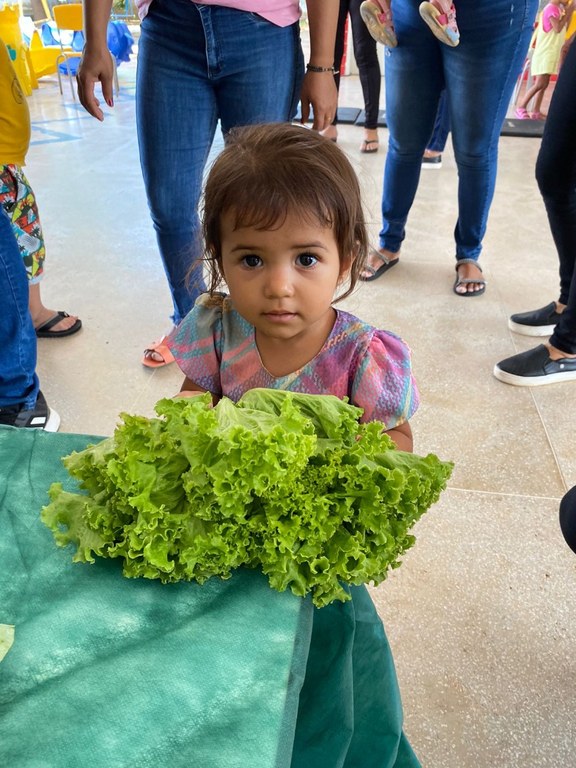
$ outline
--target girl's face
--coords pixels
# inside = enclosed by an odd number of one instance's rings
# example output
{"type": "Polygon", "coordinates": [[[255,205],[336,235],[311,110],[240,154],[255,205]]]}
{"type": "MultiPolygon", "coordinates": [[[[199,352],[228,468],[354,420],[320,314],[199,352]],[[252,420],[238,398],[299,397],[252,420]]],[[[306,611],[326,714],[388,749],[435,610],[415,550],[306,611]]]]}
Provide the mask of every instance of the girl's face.
{"type": "Polygon", "coordinates": [[[223,217],[221,224],[222,270],[235,308],[256,330],[257,341],[299,343],[306,358],[305,349],[309,348],[314,357],[330,333],[335,317],[332,301],[338,284],[349,266],[343,270],[333,230],[307,221],[296,215],[288,215],[282,225],[272,230],[261,230],[251,227],[234,229],[234,216],[229,213],[223,217]]]}

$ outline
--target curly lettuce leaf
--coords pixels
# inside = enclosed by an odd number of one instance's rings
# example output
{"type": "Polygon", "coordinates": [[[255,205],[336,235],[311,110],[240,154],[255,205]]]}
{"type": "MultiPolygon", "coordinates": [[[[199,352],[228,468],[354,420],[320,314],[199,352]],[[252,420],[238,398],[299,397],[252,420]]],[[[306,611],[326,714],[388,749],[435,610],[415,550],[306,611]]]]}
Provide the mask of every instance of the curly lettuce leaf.
{"type": "Polygon", "coordinates": [[[380,583],[415,540],[411,530],[417,520],[437,500],[450,475],[453,465],[432,455],[421,457],[398,451],[379,423],[359,424],[361,410],[335,397],[259,389],[250,391],[236,404],[224,398],[212,409],[210,396],[161,400],[156,407],[158,418],[124,415],[113,437],[63,459],[69,473],[79,481],[80,494],[65,493],[56,483],[50,490],[51,503],[42,510],[42,520],[52,529],[58,545],[76,545],[75,561],[92,562],[96,556],[121,558],[125,576],[159,579],[163,582],[193,580],[201,583],[214,576],[227,579],[237,567],[261,568],[273,588],[311,596],[316,606],[350,598],[342,584],[380,583]]]}

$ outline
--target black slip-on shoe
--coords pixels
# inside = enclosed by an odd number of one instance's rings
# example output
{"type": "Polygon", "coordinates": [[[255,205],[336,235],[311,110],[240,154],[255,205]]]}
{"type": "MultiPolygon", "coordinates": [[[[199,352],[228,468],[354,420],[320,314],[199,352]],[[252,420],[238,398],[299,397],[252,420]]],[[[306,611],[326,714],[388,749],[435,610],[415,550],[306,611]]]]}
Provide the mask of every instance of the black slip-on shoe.
{"type": "Polygon", "coordinates": [[[554,331],[555,327],[561,318],[561,314],[556,311],[556,305],[554,301],[542,308],[527,312],[514,314],[509,318],[508,325],[511,330],[522,335],[533,336],[550,336],[554,331]]]}
{"type": "Polygon", "coordinates": [[[562,358],[558,360],[552,360],[549,355],[549,350],[542,344],[534,348],[501,361],[494,367],[493,374],[499,380],[505,383],[517,386],[536,386],[564,381],[576,380],[576,358],[562,358]]]}

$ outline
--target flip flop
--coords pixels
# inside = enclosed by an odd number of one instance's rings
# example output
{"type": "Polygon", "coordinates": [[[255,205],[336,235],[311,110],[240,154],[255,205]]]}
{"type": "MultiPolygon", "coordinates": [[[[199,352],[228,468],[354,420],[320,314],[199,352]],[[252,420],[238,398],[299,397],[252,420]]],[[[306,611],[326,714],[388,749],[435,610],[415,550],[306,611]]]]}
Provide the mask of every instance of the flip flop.
{"type": "Polygon", "coordinates": [[[453,287],[453,292],[460,297],[474,297],[482,295],[486,289],[486,280],[481,278],[472,279],[460,278],[458,274],[458,267],[463,264],[473,264],[482,272],[481,268],[477,261],[473,259],[466,258],[464,259],[457,260],[455,268],[456,268],[456,278],[453,287]],[[456,290],[457,286],[464,286],[471,284],[480,284],[481,288],[476,291],[472,291],[460,292],[456,290]]]}
{"type": "Polygon", "coordinates": [[[378,269],[368,264],[364,268],[365,271],[370,273],[368,277],[364,277],[360,275],[359,279],[365,282],[373,281],[377,279],[387,271],[397,264],[399,261],[399,256],[395,259],[389,259],[380,252],[374,249],[371,249],[371,254],[376,256],[384,263],[378,269]]]}
{"type": "Polygon", "coordinates": [[[159,341],[152,343],[149,347],[144,350],[144,354],[141,362],[144,366],[152,368],[164,367],[176,361],[168,346],[164,342],[167,336],[163,336],[159,341]],[[158,361],[152,358],[151,356],[153,352],[161,356],[162,360],[158,361]]]}
{"type": "Polygon", "coordinates": [[[377,153],[379,149],[379,139],[368,140],[370,139],[364,139],[362,143],[360,148],[360,152],[367,154],[377,153]]]}
{"type": "Polygon", "coordinates": [[[79,331],[82,326],[82,322],[78,318],[72,326],[64,330],[50,330],[56,325],[64,319],[71,316],[69,314],[63,311],[58,311],[52,318],[36,328],[35,330],[37,338],[56,338],[69,336],[79,331]]]}

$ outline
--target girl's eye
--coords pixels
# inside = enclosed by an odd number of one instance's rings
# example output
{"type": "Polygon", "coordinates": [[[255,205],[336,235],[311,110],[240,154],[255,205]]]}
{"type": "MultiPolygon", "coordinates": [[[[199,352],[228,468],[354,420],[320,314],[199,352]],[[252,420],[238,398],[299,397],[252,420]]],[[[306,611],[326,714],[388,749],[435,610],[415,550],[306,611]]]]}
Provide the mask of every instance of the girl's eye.
{"type": "Polygon", "coordinates": [[[305,268],[309,268],[314,266],[318,262],[318,258],[314,255],[310,253],[305,253],[298,255],[297,260],[299,265],[305,268]]]}
{"type": "Polygon", "coordinates": [[[262,262],[261,261],[260,257],[252,254],[244,256],[242,260],[245,265],[250,268],[254,268],[260,266],[262,262]]]}

